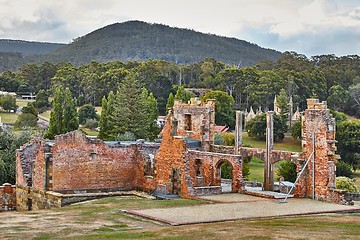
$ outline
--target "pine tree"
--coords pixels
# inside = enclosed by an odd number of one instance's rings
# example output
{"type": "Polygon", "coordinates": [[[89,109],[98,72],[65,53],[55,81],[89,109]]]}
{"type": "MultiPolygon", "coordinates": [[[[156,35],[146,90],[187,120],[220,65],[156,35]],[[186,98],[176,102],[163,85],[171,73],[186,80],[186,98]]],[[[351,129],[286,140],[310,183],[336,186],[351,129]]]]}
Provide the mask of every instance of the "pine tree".
{"type": "Polygon", "coordinates": [[[64,97],[63,92],[63,87],[60,85],[56,90],[53,101],[52,111],[50,117],[50,121],[49,128],[47,136],[48,138],[52,139],[57,135],[62,133],[63,125],[63,101],[64,97]]]}
{"type": "Polygon", "coordinates": [[[170,92],[167,102],[166,107],[166,113],[168,113],[168,109],[173,107],[174,105],[174,97],[173,93],[170,92]]]}
{"type": "MultiPolygon", "coordinates": [[[[103,96],[102,101],[102,108],[101,115],[99,121],[99,129],[100,127],[99,135],[98,135],[100,139],[105,140],[107,140],[108,137],[106,133],[107,133],[108,120],[107,107],[107,100],[105,96],[103,96]]],[[[112,94],[112,91],[111,92],[112,94]]]]}
{"type": "Polygon", "coordinates": [[[156,122],[157,118],[159,114],[158,105],[156,98],[154,97],[152,93],[151,92],[147,98],[146,106],[148,110],[148,115],[147,113],[148,119],[148,137],[150,140],[154,140],[157,136],[159,133],[159,128],[156,122]]]}
{"type": "Polygon", "coordinates": [[[99,122],[100,131],[99,134],[99,138],[103,140],[112,140],[114,139],[113,128],[113,123],[112,119],[114,114],[115,102],[115,96],[113,92],[114,91],[110,91],[107,100],[105,96],[104,96],[102,100],[102,107],[101,116],[99,122]]]}
{"type": "Polygon", "coordinates": [[[136,137],[140,137],[144,136],[144,128],[143,121],[144,117],[142,113],[144,108],[142,98],[142,87],[135,74],[131,73],[124,79],[120,85],[117,93],[115,99],[115,107],[114,111],[112,115],[112,119],[115,133],[120,134],[124,133],[126,131],[134,133],[136,137]]]}
{"type": "Polygon", "coordinates": [[[61,134],[78,129],[78,122],[75,99],[72,98],[70,90],[67,87],[64,91],[62,86],[59,86],[56,90],[54,97],[53,104],[53,109],[50,116],[50,124],[47,136],[48,138],[53,139],[57,135],[61,134]]]}
{"type": "Polygon", "coordinates": [[[77,110],[76,109],[76,100],[72,98],[69,88],[66,88],[64,94],[63,113],[63,126],[62,133],[64,133],[72,131],[77,130],[79,126],[77,110]]]}

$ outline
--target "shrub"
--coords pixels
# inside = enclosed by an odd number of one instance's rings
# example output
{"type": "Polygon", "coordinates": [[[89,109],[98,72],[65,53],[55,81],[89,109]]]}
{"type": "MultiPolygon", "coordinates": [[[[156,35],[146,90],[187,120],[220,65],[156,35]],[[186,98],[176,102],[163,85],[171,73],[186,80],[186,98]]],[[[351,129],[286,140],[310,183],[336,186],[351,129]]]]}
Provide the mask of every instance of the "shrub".
{"type": "Polygon", "coordinates": [[[247,178],[250,174],[251,173],[250,170],[250,162],[252,157],[246,157],[243,159],[242,166],[242,174],[243,178],[247,178]]]}
{"type": "Polygon", "coordinates": [[[136,137],[134,133],[130,132],[126,132],[122,134],[118,134],[116,138],[114,139],[117,141],[135,141],[136,139],[136,137]]]}
{"type": "Polygon", "coordinates": [[[94,129],[98,127],[98,121],[94,119],[86,119],[84,126],[85,128],[94,129]]]}
{"type": "Polygon", "coordinates": [[[221,134],[217,133],[216,133],[214,137],[214,144],[217,145],[225,145],[225,141],[223,139],[221,134]]]}
{"type": "Polygon", "coordinates": [[[233,171],[231,164],[227,162],[224,162],[221,166],[221,178],[228,179],[232,179],[232,169],[233,171]]]}
{"type": "Polygon", "coordinates": [[[229,133],[225,132],[221,134],[222,138],[224,141],[226,146],[234,146],[235,144],[235,134],[233,133],[229,133]]]}
{"type": "Polygon", "coordinates": [[[349,192],[358,192],[357,186],[355,184],[355,179],[351,179],[347,177],[337,177],[336,180],[336,188],[339,189],[345,190],[349,192]]]}
{"type": "Polygon", "coordinates": [[[300,121],[293,123],[293,124],[290,128],[290,130],[291,134],[294,139],[302,139],[302,130],[301,121],[300,121]]]}
{"type": "Polygon", "coordinates": [[[281,161],[277,170],[278,177],[279,176],[285,177],[284,178],[284,179],[291,182],[295,182],[295,181],[297,177],[296,169],[296,165],[293,163],[289,161],[281,161]]]}
{"type": "Polygon", "coordinates": [[[343,161],[338,161],[336,165],[336,176],[343,176],[345,177],[352,178],[352,174],[353,174],[351,165],[343,161]]]}

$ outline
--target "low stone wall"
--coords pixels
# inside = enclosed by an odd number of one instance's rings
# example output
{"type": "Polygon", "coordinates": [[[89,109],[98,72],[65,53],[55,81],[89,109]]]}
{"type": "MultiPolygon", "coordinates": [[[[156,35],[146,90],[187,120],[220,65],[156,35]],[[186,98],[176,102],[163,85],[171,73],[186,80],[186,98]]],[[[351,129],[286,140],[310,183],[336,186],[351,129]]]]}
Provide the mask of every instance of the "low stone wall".
{"type": "Polygon", "coordinates": [[[221,192],[221,186],[205,186],[203,187],[194,187],[191,192],[195,196],[204,196],[209,195],[220,194],[221,192]]]}
{"type": "Polygon", "coordinates": [[[50,191],[34,190],[33,188],[30,192],[28,189],[21,188],[17,188],[17,202],[18,210],[20,211],[35,210],[42,209],[59,208],[71,204],[79,202],[102,198],[108,197],[119,196],[136,196],[144,198],[151,198],[153,197],[141,192],[136,191],[132,191],[96,192],[70,193],[62,193],[50,191]]]}
{"type": "Polygon", "coordinates": [[[347,197],[352,199],[352,201],[360,201],[360,193],[347,193],[347,195],[346,193],[347,197]]]}
{"type": "Polygon", "coordinates": [[[0,185],[0,211],[5,211],[16,210],[16,191],[15,186],[8,183],[4,183],[1,187],[0,185]]]}

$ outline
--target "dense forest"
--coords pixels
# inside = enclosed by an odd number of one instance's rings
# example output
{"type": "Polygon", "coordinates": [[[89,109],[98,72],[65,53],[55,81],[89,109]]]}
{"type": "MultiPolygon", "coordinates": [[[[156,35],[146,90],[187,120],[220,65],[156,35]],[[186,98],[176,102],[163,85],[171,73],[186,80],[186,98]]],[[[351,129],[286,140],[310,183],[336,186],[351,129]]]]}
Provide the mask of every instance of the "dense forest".
{"type": "Polygon", "coordinates": [[[56,62],[64,61],[69,62],[77,66],[81,64],[87,64],[93,61],[101,63],[112,61],[120,61],[124,62],[135,61],[139,62],[151,59],[157,59],[171,62],[187,64],[201,61],[206,58],[213,58],[224,63],[231,64],[238,66],[252,66],[261,60],[276,61],[281,54],[280,52],[274,50],[262,48],[254,44],[241,40],[202,33],[186,29],[175,28],[159,24],[153,24],[137,21],[130,21],[128,22],[112,24],[92,32],[76,39],[70,44],[61,44],[43,43],[8,40],[0,40],[0,72],[6,69],[14,70],[26,63],[41,63],[45,61],[56,62]]]}
{"type": "Polygon", "coordinates": [[[135,73],[141,84],[157,99],[161,115],[165,113],[167,99],[170,93],[175,94],[178,86],[213,89],[225,91],[235,99],[233,108],[243,110],[252,108],[272,109],[274,96],[284,89],[288,98],[292,96],[296,109],[297,105],[302,111],[306,106],[306,98],[315,97],[321,100],[327,100],[330,108],[338,111],[342,111],[354,116],[360,116],[360,57],[356,55],[339,57],[332,55],[313,56],[309,59],[303,55],[292,52],[284,52],[277,62],[263,61],[252,67],[236,67],[208,58],[196,63],[188,64],[179,64],[162,60],[150,60],[143,62],[130,61],[126,63],[118,61],[101,63],[95,61],[77,66],[67,62],[56,63],[46,62],[39,64],[25,64],[16,71],[5,70],[0,76],[0,90],[23,92],[32,92],[36,93],[43,89],[51,95],[58,86],[68,87],[80,106],[87,103],[100,106],[102,98],[118,88],[119,84],[131,73],[135,73]]]}
{"type": "Polygon", "coordinates": [[[36,42],[18,40],[0,39],[0,52],[5,52],[20,53],[24,55],[24,56],[37,55],[44,55],[54,51],[61,47],[67,45],[65,44],[56,43],[36,42]]]}

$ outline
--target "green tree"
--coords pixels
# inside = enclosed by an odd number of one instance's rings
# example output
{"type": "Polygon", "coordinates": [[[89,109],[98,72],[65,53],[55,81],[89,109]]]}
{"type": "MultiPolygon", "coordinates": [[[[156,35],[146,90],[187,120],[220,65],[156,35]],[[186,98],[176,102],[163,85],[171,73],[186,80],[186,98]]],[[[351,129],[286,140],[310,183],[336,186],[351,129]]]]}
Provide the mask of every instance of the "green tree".
{"type": "Polygon", "coordinates": [[[331,108],[337,111],[344,110],[348,101],[349,96],[349,92],[339,85],[334,85],[336,86],[332,86],[329,91],[330,93],[329,97],[327,98],[327,102],[330,108],[331,108]]]}
{"type": "Polygon", "coordinates": [[[360,120],[354,120],[348,119],[348,120],[341,122],[337,125],[336,140],[338,141],[337,148],[340,154],[343,161],[351,165],[354,171],[359,167],[360,163],[360,120]]]}
{"type": "Polygon", "coordinates": [[[280,176],[284,177],[284,180],[292,182],[296,182],[295,181],[297,177],[296,169],[296,165],[293,163],[289,161],[281,161],[279,165],[277,171],[277,175],[280,176]]]}
{"type": "Polygon", "coordinates": [[[42,112],[46,111],[47,108],[51,106],[51,104],[50,104],[47,92],[43,89],[41,89],[36,95],[36,96],[34,104],[35,108],[40,112],[42,112]]]}
{"type": "Polygon", "coordinates": [[[144,102],[142,98],[142,87],[135,74],[131,72],[124,80],[120,85],[115,98],[115,107],[112,116],[113,127],[114,131],[114,135],[125,133],[127,131],[134,133],[137,138],[146,138],[146,125],[143,124],[146,119],[144,115],[145,113],[145,109],[144,102]]]}
{"type": "Polygon", "coordinates": [[[4,110],[9,112],[12,111],[16,111],[17,107],[16,102],[16,98],[9,95],[4,95],[6,96],[0,96],[0,105],[4,110]]]}
{"type": "Polygon", "coordinates": [[[214,99],[216,100],[215,105],[215,123],[218,125],[226,125],[232,128],[234,127],[235,123],[235,112],[233,108],[234,104],[234,100],[232,96],[229,95],[225,92],[217,90],[213,91],[211,91],[206,93],[204,97],[204,100],[210,99],[214,99]]]}
{"type": "Polygon", "coordinates": [[[185,90],[183,86],[179,86],[176,93],[174,97],[174,99],[178,100],[182,100],[183,103],[187,103],[191,98],[191,94],[187,91],[185,90]]]}
{"type": "MultiPolygon", "coordinates": [[[[263,140],[267,139],[266,138],[266,115],[267,114],[263,113],[256,116],[251,120],[246,123],[246,129],[250,137],[254,137],[263,140]]],[[[274,121],[273,126],[274,141],[280,141],[284,139],[287,128],[286,122],[279,116],[275,114],[273,117],[274,121]]]]}
{"type": "Polygon", "coordinates": [[[153,140],[158,136],[159,132],[159,128],[156,121],[159,115],[158,104],[156,98],[152,95],[154,94],[150,93],[147,98],[146,101],[146,105],[147,113],[145,113],[145,115],[147,119],[147,125],[148,131],[147,129],[148,134],[147,137],[148,139],[153,140]]]}
{"type": "Polygon", "coordinates": [[[107,100],[105,96],[104,96],[102,100],[102,109],[100,118],[99,123],[100,132],[99,133],[99,138],[103,140],[111,140],[113,136],[112,133],[113,126],[112,125],[112,114],[114,113],[115,103],[115,96],[112,90],[109,94],[107,100]]]}
{"type": "Polygon", "coordinates": [[[294,122],[290,128],[290,132],[293,138],[296,139],[302,139],[302,132],[301,119],[300,121],[294,122]]]}
{"type": "Polygon", "coordinates": [[[78,121],[76,107],[76,101],[71,96],[71,91],[67,88],[64,90],[62,86],[59,86],[56,90],[54,97],[53,104],[53,108],[50,117],[50,124],[48,132],[47,137],[51,139],[57,135],[61,134],[78,129],[78,121]]]}
{"type": "Polygon", "coordinates": [[[349,164],[341,160],[336,163],[336,176],[342,176],[352,178],[353,174],[352,170],[352,166],[349,164]]]}
{"type": "Polygon", "coordinates": [[[20,129],[24,127],[35,127],[37,124],[38,118],[38,114],[35,108],[33,103],[29,102],[26,106],[22,108],[22,112],[18,117],[14,125],[14,126],[16,129],[20,129]]]}
{"type": "Polygon", "coordinates": [[[86,120],[89,119],[97,120],[98,118],[95,107],[90,104],[86,104],[82,106],[81,106],[78,111],[79,120],[79,124],[85,124],[86,120]]]}
{"type": "Polygon", "coordinates": [[[174,96],[172,92],[170,92],[167,102],[166,107],[166,113],[168,113],[168,109],[173,107],[174,105],[174,96]]]}
{"type": "Polygon", "coordinates": [[[69,88],[66,88],[64,94],[63,111],[63,115],[62,122],[63,120],[62,127],[62,133],[64,133],[72,131],[77,130],[79,126],[78,117],[76,107],[76,101],[71,95],[69,88]]]}
{"type": "Polygon", "coordinates": [[[22,131],[15,134],[14,132],[10,131],[0,131],[0,185],[6,183],[15,184],[16,180],[16,149],[19,149],[21,145],[25,144],[30,138],[30,133],[26,131],[22,131]]]}

